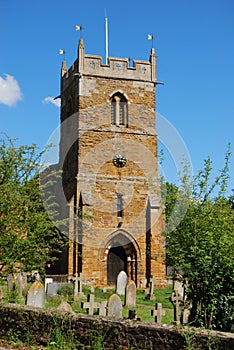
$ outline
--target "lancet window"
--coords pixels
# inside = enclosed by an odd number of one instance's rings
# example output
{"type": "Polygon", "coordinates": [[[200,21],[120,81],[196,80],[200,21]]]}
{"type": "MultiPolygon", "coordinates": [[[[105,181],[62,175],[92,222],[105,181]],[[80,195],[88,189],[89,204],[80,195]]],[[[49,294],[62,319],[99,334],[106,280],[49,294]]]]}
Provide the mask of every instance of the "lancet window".
{"type": "Polygon", "coordinates": [[[124,95],[119,92],[116,92],[111,98],[111,124],[114,125],[123,125],[127,126],[128,124],[128,107],[127,100],[124,95]]]}

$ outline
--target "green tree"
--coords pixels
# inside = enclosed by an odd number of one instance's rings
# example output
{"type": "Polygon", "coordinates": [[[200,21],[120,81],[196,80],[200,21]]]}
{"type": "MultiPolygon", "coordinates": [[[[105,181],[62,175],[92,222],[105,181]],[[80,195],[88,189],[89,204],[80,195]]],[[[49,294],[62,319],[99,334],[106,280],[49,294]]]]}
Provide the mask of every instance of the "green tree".
{"type": "MultiPolygon", "coordinates": [[[[42,274],[44,274],[46,262],[53,260],[52,256],[56,246],[56,250],[64,245],[64,240],[59,231],[55,227],[44,208],[40,195],[39,175],[40,169],[40,160],[42,153],[40,153],[36,145],[27,146],[27,145],[16,146],[16,140],[10,139],[4,135],[0,140],[0,233],[0,274],[5,275],[19,269],[26,271],[37,270],[42,274]]],[[[46,180],[44,186],[49,185],[46,180]]],[[[51,210],[54,210],[51,205],[51,210]]]]}
{"type": "Polygon", "coordinates": [[[233,318],[233,313],[234,277],[233,273],[234,231],[234,212],[230,202],[225,197],[226,190],[229,176],[229,171],[228,167],[231,153],[228,148],[225,159],[225,165],[213,182],[211,181],[212,165],[210,158],[204,161],[204,169],[199,172],[194,181],[193,189],[190,195],[190,201],[188,209],[184,217],[178,226],[171,232],[167,234],[167,252],[169,261],[176,268],[182,269],[184,279],[187,280],[189,285],[188,296],[192,301],[192,307],[190,321],[193,325],[222,330],[230,331],[233,318]]]}

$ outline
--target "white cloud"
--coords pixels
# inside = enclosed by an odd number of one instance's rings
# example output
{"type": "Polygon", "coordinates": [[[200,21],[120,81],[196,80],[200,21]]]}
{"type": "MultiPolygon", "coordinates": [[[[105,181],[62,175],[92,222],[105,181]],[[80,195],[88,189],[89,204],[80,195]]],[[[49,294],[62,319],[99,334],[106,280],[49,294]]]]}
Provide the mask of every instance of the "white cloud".
{"type": "Polygon", "coordinates": [[[54,99],[53,97],[49,96],[45,98],[44,98],[42,102],[42,103],[47,104],[51,104],[49,103],[56,105],[54,106],[60,107],[61,103],[61,99],[60,98],[54,99]]]}
{"type": "Polygon", "coordinates": [[[5,78],[0,77],[0,103],[9,106],[14,106],[17,102],[23,98],[23,96],[18,83],[14,77],[8,74],[5,74],[5,78]]]}

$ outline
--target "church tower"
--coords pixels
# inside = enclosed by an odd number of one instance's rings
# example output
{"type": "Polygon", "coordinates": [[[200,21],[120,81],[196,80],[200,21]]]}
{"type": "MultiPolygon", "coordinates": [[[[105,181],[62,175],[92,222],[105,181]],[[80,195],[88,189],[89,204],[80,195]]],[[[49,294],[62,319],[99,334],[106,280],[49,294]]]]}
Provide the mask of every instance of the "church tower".
{"type": "Polygon", "coordinates": [[[109,57],[106,64],[102,64],[102,57],[86,54],[83,40],[81,39],[78,46],[78,57],[72,66],[67,70],[65,61],[62,65],[61,78],[61,124],[60,163],[63,169],[63,188],[67,202],[66,215],[70,218],[68,234],[70,243],[67,253],[63,258],[63,267],[70,278],[76,273],[82,273],[83,279],[88,283],[99,286],[113,285],[120,271],[125,270],[129,278],[135,281],[138,286],[144,281],[154,277],[157,288],[165,286],[166,271],[165,264],[165,239],[162,234],[164,230],[164,212],[160,200],[160,188],[158,182],[156,119],[156,52],[152,47],[149,61],[134,60],[131,66],[128,59],[109,57]]]}

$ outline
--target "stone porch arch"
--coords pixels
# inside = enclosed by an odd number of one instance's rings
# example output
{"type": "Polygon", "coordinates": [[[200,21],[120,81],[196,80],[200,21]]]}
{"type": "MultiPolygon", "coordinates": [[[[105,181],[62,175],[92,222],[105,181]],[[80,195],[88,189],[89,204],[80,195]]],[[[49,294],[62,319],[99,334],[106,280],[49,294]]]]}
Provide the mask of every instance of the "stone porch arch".
{"type": "Polygon", "coordinates": [[[141,261],[141,253],[140,248],[137,242],[131,233],[125,230],[121,229],[115,230],[105,237],[105,239],[101,242],[99,250],[99,260],[100,260],[106,263],[107,283],[108,285],[115,284],[118,273],[122,270],[126,272],[130,279],[134,280],[137,285],[137,278],[138,262],[141,261]]]}

